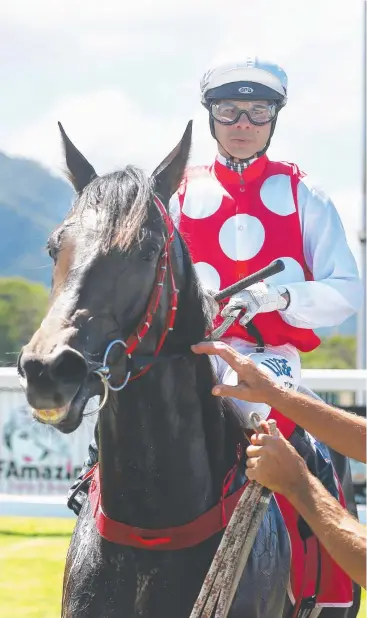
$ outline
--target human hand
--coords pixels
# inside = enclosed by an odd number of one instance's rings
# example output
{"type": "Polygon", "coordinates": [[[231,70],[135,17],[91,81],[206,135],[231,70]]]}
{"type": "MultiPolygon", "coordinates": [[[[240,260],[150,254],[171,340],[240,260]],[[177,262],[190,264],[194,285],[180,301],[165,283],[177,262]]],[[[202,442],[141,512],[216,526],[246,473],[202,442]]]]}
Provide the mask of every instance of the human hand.
{"type": "Polygon", "coordinates": [[[259,282],[236,294],[231,297],[228,303],[221,312],[221,316],[224,318],[231,314],[233,310],[241,308],[246,310],[245,315],[240,319],[240,323],[244,326],[258,313],[264,313],[282,310],[286,309],[288,302],[282,293],[274,286],[263,282],[259,282]]]}
{"type": "Polygon", "coordinates": [[[269,435],[269,426],[267,421],[261,421],[261,428],[264,433],[253,434],[251,438],[252,444],[248,447],[246,452],[248,457],[246,473],[249,480],[255,481],[273,491],[284,495],[288,498],[298,491],[307,472],[306,464],[293,447],[282,435],[277,429],[275,435],[269,435]]]}
{"type": "Polygon", "coordinates": [[[230,365],[236,372],[238,376],[238,386],[233,386],[222,384],[216,385],[213,389],[212,394],[223,397],[234,397],[238,399],[252,402],[265,403],[271,404],[272,399],[279,388],[263,371],[258,368],[252,360],[236,351],[228,345],[222,342],[204,342],[191,346],[192,351],[197,354],[218,355],[230,365]]]}

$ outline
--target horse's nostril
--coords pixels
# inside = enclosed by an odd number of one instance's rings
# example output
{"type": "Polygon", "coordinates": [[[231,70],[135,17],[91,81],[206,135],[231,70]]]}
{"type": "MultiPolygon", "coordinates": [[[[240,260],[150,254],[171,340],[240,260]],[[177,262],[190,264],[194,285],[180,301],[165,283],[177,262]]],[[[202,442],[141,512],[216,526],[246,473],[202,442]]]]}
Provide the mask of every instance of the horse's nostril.
{"type": "Polygon", "coordinates": [[[18,370],[22,378],[27,377],[28,380],[35,380],[40,378],[44,372],[44,367],[41,361],[30,357],[22,357],[18,365],[18,370]]]}
{"type": "Polygon", "coordinates": [[[50,375],[55,381],[72,382],[82,382],[85,378],[87,374],[87,364],[83,357],[71,348],[70,350],[63,350],[53,361],[50,367],[50,375]]]}

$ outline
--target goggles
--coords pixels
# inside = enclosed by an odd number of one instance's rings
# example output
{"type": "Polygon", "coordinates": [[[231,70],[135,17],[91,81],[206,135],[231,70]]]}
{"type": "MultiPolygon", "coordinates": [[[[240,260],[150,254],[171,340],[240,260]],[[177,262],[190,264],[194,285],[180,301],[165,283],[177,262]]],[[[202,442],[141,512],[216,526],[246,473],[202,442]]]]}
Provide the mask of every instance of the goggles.
{"type": "Polygon", "coordinates": [[[228,125],[235,124],[244,113],[251,123],[259,126],[264,125],[272,121],[275,117],[277,113],[277,106],[274,102],[264,103],[255,103],[246,109],[239,107],[233,102],[230,101],[212,102],[209,110],[212,118],[223,125],[228,125]]]}

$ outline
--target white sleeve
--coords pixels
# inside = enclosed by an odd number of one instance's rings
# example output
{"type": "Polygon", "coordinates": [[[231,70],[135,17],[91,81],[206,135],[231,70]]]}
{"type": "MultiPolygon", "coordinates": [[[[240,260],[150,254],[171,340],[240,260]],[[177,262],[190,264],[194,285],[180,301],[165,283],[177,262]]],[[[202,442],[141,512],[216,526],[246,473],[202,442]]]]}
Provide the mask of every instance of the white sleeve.
{"type": "Polygon", "coordinates": [[[315,328],[338,325],[357,312],[361,304],[363,291],[356,262],[347,243],[344,228],[334,204],[322,191],[310,183],[309,179],[305,176],[298,185],[298,203],[303,243],[303,247],[306,264],[313,275],[314,281],[284,284],[290,295],[290,303],[287,310],[279,312],[285,322],[297,327],[315,328]]]}
{"type": "Polygon", "coordinates": [[[179,227],[181,215],[180,205],[178,196],[177,191],[171,198],[169,202],[169,214],[176,228],[179,229],[179,227]]]}

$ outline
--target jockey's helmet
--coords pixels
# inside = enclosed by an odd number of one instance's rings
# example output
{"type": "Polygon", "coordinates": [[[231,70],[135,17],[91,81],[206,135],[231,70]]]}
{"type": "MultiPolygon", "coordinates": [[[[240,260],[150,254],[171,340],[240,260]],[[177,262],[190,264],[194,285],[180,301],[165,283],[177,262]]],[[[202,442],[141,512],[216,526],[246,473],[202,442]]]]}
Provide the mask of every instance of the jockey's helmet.
{"type": "Polygon", "coordinates": [[[204,74],[200,82],[201,102],[210,113],[209,121],[212,135],[216,140],[214,124],[214,119],[211,113],[212,104],[217,101],[229,99],[234,100],[255,101],[260,100],[274,103],[276,112],[272,121],[271,133],[268,141],[262,152],[257,154],[258,156],[264,153],[267,149],[274,131],[278,112],[287,104],[287,90],[288,82],[286,73],[278,64],[258,57],[239,54],[234,58],[232,54],[216,61],[204,74]]]}

